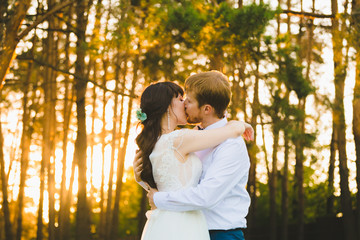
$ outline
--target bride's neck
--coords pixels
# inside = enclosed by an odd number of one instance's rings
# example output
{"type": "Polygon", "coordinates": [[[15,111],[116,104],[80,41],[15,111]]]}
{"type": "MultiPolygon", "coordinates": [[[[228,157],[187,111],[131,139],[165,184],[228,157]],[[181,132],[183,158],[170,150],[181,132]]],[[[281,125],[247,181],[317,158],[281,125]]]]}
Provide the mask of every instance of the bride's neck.
{"type": "Polygon", "coordinates": [[[174,131],[174,129],[170,130],[164,129],[163,128],[161,134],[164,135],[162,134],[167,134],[173,131],[174,131]]]}
{"type": "Polygon", "coordinates": [[[169,125],[166,121],[166,123],[161,124],[161,134],[166,134],[171,132],[174,131],[176,126],[174,126],[170,121],[170,123],[169,125]]]}
{"type": "Polygon", "coordinates": [[[161,134],[166,134],[171,132],[175,130],[176,126],[176,124],[170,120],[169,123],[166,117],[166,119],[163,119],[161,123],[161,134]]]}

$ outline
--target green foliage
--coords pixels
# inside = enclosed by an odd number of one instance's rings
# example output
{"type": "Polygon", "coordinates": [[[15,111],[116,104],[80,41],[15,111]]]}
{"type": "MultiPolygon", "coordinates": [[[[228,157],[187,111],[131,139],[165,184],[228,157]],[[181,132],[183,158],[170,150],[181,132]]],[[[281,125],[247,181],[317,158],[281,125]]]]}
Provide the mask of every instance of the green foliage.
{"type": "Polygon", "coordinates": [[[270,9],[269,5],[265,4],[250,4],[239,9],[235,9],[233,13],[228,15],[229,26],[229,30],[234,36],[235,44],[240,45],[244,42],[249,41],[250,44],[253,41],[258,41],[261,39],[253,39],[258,38],[264,33],[266,27],[271,19],[273,19],[275,15],[275,11],[270,9]]]}
{"type": "Polygon", "coordinates": [[[269,222],[269,207],[270,209],[269,202],[269,188],[267,183],[258,182],[257,185],[258,191],[259,193],[257,198],[256,215],[257,222],[256,222],[258,226],[264,226],[268,224],[269,222]]]}
{"type": "Polygon", "coordinates": [[[127,180],[123,184],[121,195],[120,209],[119,222],[118,236],[122,238],[128,236],[133,236],[139,234],[137,229],[138,223],[138,213],[140,209],[140,202],[142,191],[141,187],[138,185],[134,179],[133,169],[129,168],[126,172],[127,180]]]}
{"type": "Polygon", "coordinates": [[[280,69],[280,75],[283,75],[283,78],[284,82],[288,89],[295,91],[299,99],[303,98],[307,96],[311,93],[312,93],[314,89],[313,88],[308,81],[304,79],[302,72],[303,67],[296,64],[296,61],[289,55],[285,55],[284,58],[284,62],[281,63],[284,64],[283,72],[282,73],[280,69]]]}
{"type": "MultiPolygon", "coordinates": [[[[354,0],[352,6],[355,9],[352,9],[353,15],[352,13],[351,20],[352,24],[351,25],[350,34],[347,35],[347,37],[354,48],[359,51],[360,47],[360,41],[359,43],[360,35],[360,18],[359,14],[360,10],[360,6],[357,6],[355,2],[354,4],[354,0]]],[[[359,54],[358,52],[357,54],[359,54]]]]}
{"type": "Polygon", "coordinates": [[[163,56],[158,53],[158,49],[156,48],[151,48],[146,52],[144,56],[144,60],[142,62],[143,67],[145,72],[146,72],[149,77],[151,81],[158,81],[159,79],[158,73],[161,68],[160,63],[164,58],[163,56]]]}
{"type": "Polygon", "coordinates": [[[311,166],[307,167],[304,167],[304,182],[305,188],[304,186],[305,206],[305,222],[313,222],[320,216],[325,216],[326,214],[327,187],[327,183],[323,182],[317,183],[314,177],[311,177],[315,174],[315,169],[311,166]]]}
{"type": "Polygon", "coordinates": [[[231,32],[229,32],[229,23],[227,19],[229,15],[233,14],[234,9],[230,7],[227,3],[223,2],[218,8],[213,9],[213,12],[210,12],[208,18],[209,20],[200,33],[201,41],[201,45],[197,48],[201,51],[211,56],[215,55],[222,52],[224,47],[229,44],[230,44],[231,40],[231,32]]]}
{"type": "Polygon", "coordinates": [[[181,6],[170,7],[168,16],[168,20],[166,24],[165,30],[171,32],[173,38],[176,43],[185,43],[186,47],[191,47],[199,43],[200,39],[199,38],[199,33],[205,24],[206,22],[206,16],[201,13],[195,9],[193,5],[189,3],[181,6]]]}
{"type": "Polygon", "coordinates": [[[258,5],[254,4],[249,5],[242,8],[235,8],[225,1],[220,3],[218,7],[202,5],[202,9],[191,4],[185,4],[171,8],[170,7],[168,17],[164,31],[170,32],[175,43],[183,43],[187,48],[191,48],[204,53],[210,57],[214,55],[220,54],[227,48],[235,48],[234,51],[241,51],[254,52],[253,47],[259,44],[260,38],[269,22],[275,16],[275,11],[270,10],[269,6],[265,4],[258,5]]]}
{"type": "MultiPolygon", "coordinates": [[[[326,216],[327,185],[327,182],[318,182],[316,178],[313,177],[315,173],[316,167],[315,163],[308,166],[304,166],[304,185],[305,207],[305,222],[308,223],[313,222],[320,217],[326,216]]],[[[256,209],[257,207],[256,226],[267,226],[269,222],[269,187],[267,183],[258,182],[257,187],[258,195],[256,209]]],[[[288,181],[289,179],[288,194],[289,213],[293,212],[297,206],[293,206],[294,199],[297,199],[297,194],[295,191],[292,171],[289,171],[288,181]]],[[[276,198],[277,213],[278,221],[281,221],[281,183],[284,177],[279,173],[279,179],[276,190],[278,194],[276,198]]],[[[289,224],[297,224],[297,215],[289,214],[289,224]]],[[[335,199],[335,208],[340,212],[338,199],[335,199]]]]}
{"type": "MultiPolygon", "coordinates": [[[[315,91],[311,82],[305,79],[303,64],[307,55],[307,45],[303,42],[293,41],[295,36],[286,34],[276,37],[265,35],[265,31],[279,11],[270,9],[268,4],[251,4],[237,9],[228,1],[216,1],[218,5],[208,1],[193,0],[189,1],[157,0],[141,1],[113,1],[111,6],[103,5],[101,13],[101,25],[97,36],[88,35],[86,44],[82,46],[92,65],[85,66],[91,79],[114,79],[115,69],[125,73],[124,79],[130,79],[134,76],[132,63],[138,58],[142,64],[138,70],[139,84],[138,89],[153,81],[164,80],[177,81],[181,84],[191,73],[209,70],[210,63],[215,57],[224,64],[224,71],[226,75],[235,77],[231,85],[238,84],[239,94],[250,94],[234,98],[241,107],[234,108],[234,116],[244,106],[249,111],[255,76],[259,81],[261,88],[265,83],[265,89],[259,90],[271,93],[267,100],[260,95],[260,102],[269,100],[266,105],[260,105],[259,109],[272,120],[265,123],[280,132],[279,161],[279,169],[281,168],[283,147],[282,136],[285,131],[293,142],[300,139],[303,147],[309,148],[315,152],[304,152],[305,163],[304,170],[305,212],[306,222],[312,221],[317,217],[325,215],[325,207],[327,195],[327,185],[314,177],[317,164],[319,160],[316,154],[324,150],[325,146],[320,150],[314,148],[317,133],[303,133],[299,131],[299,122],[309,116],[295,104],[290,104],[289,96],[300,101],[315,91]],[[103,70],[102,59],[109,62],[106,77],[102,74],[103,70]],[[107,19],[109,15],[109,25],[103,24],[107,19]],[[295,46],[293,42],[297,42],[301,46],[295,46]]],[[[129,177],[123,185],[120,205],[118,237],[122,239],[139,234],[137,229],[140,198],[142,191],[132,178],[132,169],[125,174],[129,177]]],[[[41,147],[41,136],[43,125],[41,99],[43,95],[41,86],[44,67],[35,62],[30,81],[32,87],[29,94],[33,98],[32,117],[37,110],[40,114],[30,126],[35,128],[32,146],[41,147]]],[[[2,89],[2,114],[6,115],[13,104],[6,98],[8,94],[22,94],[23,85],[29,61],[20,59],[31,57],[30,51],[22,50],[11,70],[13,80],[2,89]]],[[[257,183],[257,208],[256,225],[268,225],[269,213],[269,187],[266,181],[257,183]]],[[[57,30],[59,69],[73,72],[75,41],[71,36],[69,56],[63,49],[66,39],[65,33],[57,30]],[[69,60],[69,66],[64,64],[65,60],[69,60]]],[[[289,181],[289,212],[296,208],[291,200],[296,199],[297,194],[294,189],[294,146],[290,144],[289,181]]],[[[62,135],[63,90],[60,90],[56,104],[58,125],[57,132],[62,135]]],[[[312,64],[323,63],[321,58],[323,43],[316,42],[315,36],[312,48],[312,64]]],[[[44,59],[43,51],[46,33],[37,35],[39,41],[35,44],[34,59],[44,59]]],[[[33,236],[34,217],[24,213],[24,237],[33,236]]],[[[281,216],[281,188],[282,174],[279,170],[276,200],[279,220],[281,216]]],[[[98,238],[99,215],[95,210],[91,217],[94,239],[98,238]]],[[[59,89],[64,89],[64,75],[59,71],[57,81],[59,89]]],[[[256,155],[259,151],[258,146],[252,143],[248,150],[256,155]]],[[[72,30],[59,18],[59,28],[67,31],[72,30]]],[[[71,236],[75,237],[74,213],[72,213],[71,226],[71,236]]],[[[71,112],[70,135],[73,131],[75,112],[71,112]]],[[[358,34],[354,27],[351,42],[355,44],[358,34]]],[[[23,39],[25,48],[30,48],[30,40],[23,39]]],[[[11,213],[17,212],[14,200],[11,206],[11,213]]],[[[335,208],[339,211],[339,198],[335,199],[335,208]]],[[[103,105],[100,97],[96,99],[95,105],[103,105]]],[[[93,93],[92,88],[88,90],[87,101],[93,93]]],[[[91,208],[98,210],[100,204],[96,202],[91,208]]],[[[113,99],[112,93],[107,93],[108,101],[113,99]]],[[[128,94],[128,80],[123,91],[128,94]]],[[[263,177],[266,173],[258,171],[258,177],[263,177]]],[[[294,224],[296,216],[291,216],[290,221],[294,224]]],[[[97,94],[103,91],[95,88],[97,94]]],[[[61,145],[56,138],[57,147],[61,145]]],[[[263,159],[257,159],[260,164],[263,159]]],[[[37,31],[41,32],[42,25],[37,31]]],[[[38,162],[35,167],[40,168],[38,162]]],[[[0,224],[4,220],[0,217],[0,224]]]]}
{"type": "MultiPolygon", "coordinates": [[[[137,229],[138,223],[138,213],[140,209],[140,201],[142,192],[141,188],[134,179],[133,170],[132,168],[127,169],[125,174],[126,178],[126,182],[123,182],[120,201],[119,223],[118,230],[118,235],[119,239],[129,236],[135,236],[139,234],[137,229]]],[[[97,212],[92,214],[92,222],[94,226],[99,226],[100,218],[100,214],[101,213],[97,212]]],[[[99,239],[98,232],[99,234],[99,229],[94,231],[93,239],[99,239]]],[[[92,207],[99,209],[99,203],[92,207]]]]}
{"type": "Polygon", "coordinates": [[[112,35],[115,41],[119,42],[117,43],[122,43],[122,46],[125,46],[130,43],[131,39],[131,36],[129,32],[129,27],[130,29],[131,25],[128,21],[124,20],[118,22],[116,31],[114,31],[113,30],[112,35]]]}
{"type": "Polygon", "coordinates": [[[305,79],[302,72],[303,66],[299,64],[293,53],[296,53],[297,47],[291,46],[288,42],[288,38],[284,37],[286,38],[281,38],[277,40],[277,44],[286,43],[285,47],[279,49],[277,53],[278,65],[278,78],[280,82],[283,82],[289,91],[295,91],[299,99],[306,97],[315,90],[312,86],[310,82],[305,79]]]}

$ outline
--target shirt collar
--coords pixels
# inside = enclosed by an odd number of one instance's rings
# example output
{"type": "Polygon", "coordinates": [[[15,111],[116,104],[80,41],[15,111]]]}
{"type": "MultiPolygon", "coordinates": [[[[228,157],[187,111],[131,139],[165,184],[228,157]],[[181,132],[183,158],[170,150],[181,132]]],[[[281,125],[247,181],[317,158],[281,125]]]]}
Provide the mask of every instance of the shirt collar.
{"type": "Polygon", "coordinates": [[[225,126],[227,123],[228,122],[226,118],[224,118],[212,124],[205,128],[206,130],[219,128],[225,126]]]}

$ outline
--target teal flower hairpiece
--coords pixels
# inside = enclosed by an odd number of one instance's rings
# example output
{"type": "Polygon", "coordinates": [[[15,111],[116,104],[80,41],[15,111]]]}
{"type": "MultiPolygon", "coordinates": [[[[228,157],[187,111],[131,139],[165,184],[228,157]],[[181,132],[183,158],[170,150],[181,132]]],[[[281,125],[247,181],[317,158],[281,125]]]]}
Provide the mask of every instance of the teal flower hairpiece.
{"type": "Polygon", "coordinates": [[[146,113],[142,112],[142,109],[140,108],[136,110],[136,115],[137,119],[141,121],[142,122],[144,122],[147,118],[147,117],[146,113]]]}

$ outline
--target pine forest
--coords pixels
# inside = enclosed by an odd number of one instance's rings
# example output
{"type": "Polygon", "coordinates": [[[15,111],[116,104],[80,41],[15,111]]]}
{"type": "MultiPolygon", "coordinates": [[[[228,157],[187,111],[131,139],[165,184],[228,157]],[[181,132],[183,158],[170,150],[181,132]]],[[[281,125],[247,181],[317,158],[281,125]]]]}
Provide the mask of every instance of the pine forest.
{"type": "Polygon", "coordinates": [[[135,112],[139,107],[139,97],[146,86],[157,81],[171,81],[183,86],[186,78],[195,73],[218,69],[227,76],[231,85],[232,97],[227,113],[227,118],[247,121],[255,129],[255,140],[246,144],[251,162],[247,187],[251,200],[245,233],[246,240],[308,240],[331,239],[360,240],[360,0],[15,0],[0,0],[0,240],[140,240],[149,207],[146,192],[135,181],[132,165],[137,147],[135,139],[140,130],[135,112]]]}

